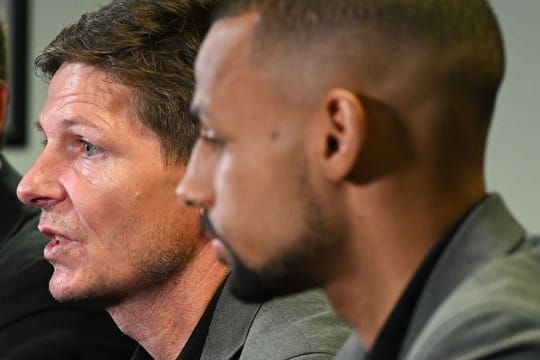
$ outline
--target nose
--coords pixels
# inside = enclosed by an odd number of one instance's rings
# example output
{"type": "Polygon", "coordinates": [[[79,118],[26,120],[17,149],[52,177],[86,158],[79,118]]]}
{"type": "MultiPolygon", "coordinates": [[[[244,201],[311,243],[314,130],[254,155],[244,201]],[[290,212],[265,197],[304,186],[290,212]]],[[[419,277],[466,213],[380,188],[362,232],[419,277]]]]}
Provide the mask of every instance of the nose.
{"type": "Polygon", "coordinates": [[[180,202],[189,207],[209,208],[213,205],[215,197],[213,188],[214,178],[214,166],[211,154],[205,153],[204,144],[198,140],[194,147],[184,176],[176,190],[176,195],[180,202]]]}
{"type": "Polygon", "coordinates": [[[17,195],[20,201],[28,205],[39,207],[43,209],[47,209],[62,200],[64,196],[64,191],[58,180],[57,171],[58,166],[54,164],[44,151],[20,181],[17,188],[17,195]]]}

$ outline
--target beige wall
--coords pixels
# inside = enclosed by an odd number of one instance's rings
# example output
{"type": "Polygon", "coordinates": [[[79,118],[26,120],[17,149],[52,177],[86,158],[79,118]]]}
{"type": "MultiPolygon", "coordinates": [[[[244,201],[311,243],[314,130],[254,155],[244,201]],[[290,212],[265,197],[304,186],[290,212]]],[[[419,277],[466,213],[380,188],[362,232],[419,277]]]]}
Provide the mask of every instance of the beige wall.
{"type": "MultiPolygon", "coordinates": [[[[506,79],[499,97],[499,101],[489,143],[487,158],[488,188],[501,192],[516,215],[531,231],[540,233],[540,190],[538,186],[540,182],[540,165],[538,160],[540,153],[540,117],[537,110],[540,103],[540,25],[537,21],[540,17],[540,0],[490,0],[502,24],[507,49],[508,65],[506,79]]],[[[76,20],[83,12],[94,9],[108,2],[107,0],[30,0],[31,7],[30,50],[31,59],[28,59],[28,71],[33,75],[32,62],[34,57],[57,33],[63,26],[76,20]]],[[[26,171],[41,149],[39,137],[34,129],[30,128],[30,142],[27,148],[20,150],[6,150],[7,156],[21,172],[26,171]]],[[[30,75],[29,92],[29,123],[35,121],[45,96],[46,87],[40,80],[30,75]]]]}

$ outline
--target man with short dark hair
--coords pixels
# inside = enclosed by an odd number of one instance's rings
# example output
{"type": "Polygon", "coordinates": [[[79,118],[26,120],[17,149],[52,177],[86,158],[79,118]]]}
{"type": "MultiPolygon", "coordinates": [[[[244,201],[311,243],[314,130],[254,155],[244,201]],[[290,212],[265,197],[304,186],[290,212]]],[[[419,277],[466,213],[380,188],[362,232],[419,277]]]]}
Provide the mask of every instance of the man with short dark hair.
{"type": "MultiPolygon", "coordinates": [[[[128,359],[135,346],[134,342],[119,331],[109,316],[103,309],[89,306],[62,304],[53,299],[48,290],[48,283],[53,269],[43,257],[43,248],[49,240],[37,231],[39,212],[20,203],[16,195],[16,187],[21,177],[0,153],[0,309],[0,358],[12,360],[33,359],[54,359],[67,360],[90,359],[108,359],[113,360],[128,359]]],[[[8,105],[7,73],[6,69],[7,51],[3,20],[0,18],[0,147],[2,146],[8,105]]]]}
{"type": "Polygon", "coordinates": [[[198,126],[190,120],[188,111],[193,89],[193,61],[201,40],[208,27],[215,1],[206,0],[115,0],[97,11],[83,15],[77,23],[64,29],[36,60],[36,65],[50,80],[47,99],[39,117],[38,126],[46,144],[39,158],[20,183],[18,193],[20,199],[42,209],[39,230],[51,239],[45,248],[45,257],[55,266],[49,287],[54,297],[64,301],[93,301],[105,307],[121,330],[140,344],[133,359],[312,359],[331,359],[348,331],[331,311],[323,294],[317,290],[275,301],[245,305],[229,295],[227,279],[228,269],[217,261],[207,237],[201,232],[199,210],[183,208],[174,197],[175,187],[182,178],[190,151],[198,133],[198,126]]]}
{"type": "MultiPolygon", "coordinates": [[[[230,283],[237,297],[254,302],[321,285],[337,311],[356,332],[340,355],[357,360],[367,349],[370,359],[404,358],[423,331],[452,294],[467,298],[466,281],[487,263],[530,248],[525,233],[496,194],[486,194],[483,165],[487,135],[497,93],[504,71],[503,45],[497,22],[486,0],[334,0],[233,0],[224,2],[202,46],[195,65],[196,87],[192,109],[194,119],[202,129],[178,193],[185,204],[204,209],[216,251],[233,266],[230,283]]],[[[453,345],[450,358],[467,359],[496,356],[518,358],[539,355],[540,302],[532,296],[526,297],[536,316],[526,321],[515,313],[520,292],[509,295],[515,301],[496,324],[505,336],[470,314],[487,314],[488,306],[454,312],[454,325],[436,323],[437,330],[410,359],[440,359],[453,345]]],[[[494,312],[483,319],[493,319],[494,312]]]]}

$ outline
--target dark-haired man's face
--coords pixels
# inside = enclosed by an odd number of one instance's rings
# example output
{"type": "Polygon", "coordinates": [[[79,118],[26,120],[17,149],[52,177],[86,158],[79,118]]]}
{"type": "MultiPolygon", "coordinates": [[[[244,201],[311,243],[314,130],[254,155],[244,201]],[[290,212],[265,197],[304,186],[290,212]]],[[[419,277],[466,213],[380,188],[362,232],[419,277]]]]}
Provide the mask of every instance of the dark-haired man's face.
{"type": "Polygon", "coordinates": [[[47,99],[39,117],[39,125],[45,144],[41,155],[19,184],[18,195],[23,202],[41,207],[42,211],[39,230],[51,239],[44,251],[46,259],[55,267],[50,283],[50,292],[59,300],[91,300],[111,305],[148,292],[155,287],[177,277],[200,245],[200,235],[197,210],[182,208],[171,195],[184,172],[184,166],[165,165],[159,138],[136,119],[130,88],[113,82],[101,71],[86,65],[76,63],[63,65],[50,82],[47,99]]]}
{"type": "Polygon", "coordinates": [[[321,217],[322,211],[318,201],[316,175],[310,170],[310,156],[313,144],[309,142],[311,128],[305,120],[311,116],[310,108],[292,106],[286,94],[278,92],[265,77],[260,75],[250,61],[247,51],[256,17],[251,14],[237,18],[222,20],[213,27],[203,45],[196,63],[196,91],[192,107],[201,124],[200,137],[196,144],[185,176],[177,191],[180,197],[187,203],[204,208],[215,235],[213,245],[220,257],[232,265],[232,284],[236,295],[247,300],[258,300],[297,291],[317,284],[317,267],[323,261],[332,241],[321,217]]]}

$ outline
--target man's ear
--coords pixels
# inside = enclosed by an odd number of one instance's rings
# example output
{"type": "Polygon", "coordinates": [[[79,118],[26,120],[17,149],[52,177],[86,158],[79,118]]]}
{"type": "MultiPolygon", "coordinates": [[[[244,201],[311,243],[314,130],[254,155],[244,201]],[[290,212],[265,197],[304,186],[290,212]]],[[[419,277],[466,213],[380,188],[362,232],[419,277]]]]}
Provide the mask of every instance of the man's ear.
{"type": "Polygon", "coordinates": [[[0,134],[2,134],[5,129],[6,121],[8,106],[8,102],[9,92],[6,84],[4,81],[0,81],[0,134]]]}
{"type": "Polygon", "coordinates": [[[366,116],[364,106],[359,98],[353,93],[347,89],[336,88],[328,92],[325,98],[324,107],[324,115],[326,120],[325,133],[325,147],[322,167],[325,174],[328,178],[334,181],[338,181],[345,178],[354,171],[358,163],[365,140],[367,127],[366,116]]]}

